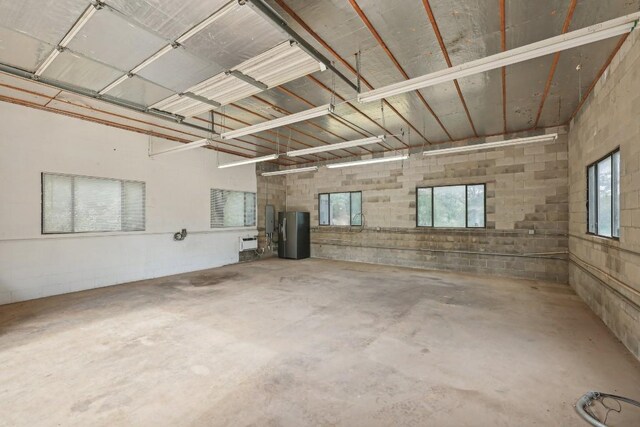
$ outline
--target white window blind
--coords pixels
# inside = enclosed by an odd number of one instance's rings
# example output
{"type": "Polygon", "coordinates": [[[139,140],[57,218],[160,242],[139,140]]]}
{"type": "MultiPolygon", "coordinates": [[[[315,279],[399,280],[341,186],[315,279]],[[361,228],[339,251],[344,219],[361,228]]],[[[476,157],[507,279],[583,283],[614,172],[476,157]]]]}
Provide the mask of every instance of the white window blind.
{"type": "Polygon", "coordinates": [[[120,231],[145,231],[145,183],[141,182],[104,178],[46,173],[42,173],[42,234],[97,232],[120,231]]]}
{"type": "Polygon", "coordinates": [[[256,194],[251,192],[245,192],[216,189],[211,189],[211,228],[238,227],[247,227],[256,225],[256,194]]]}

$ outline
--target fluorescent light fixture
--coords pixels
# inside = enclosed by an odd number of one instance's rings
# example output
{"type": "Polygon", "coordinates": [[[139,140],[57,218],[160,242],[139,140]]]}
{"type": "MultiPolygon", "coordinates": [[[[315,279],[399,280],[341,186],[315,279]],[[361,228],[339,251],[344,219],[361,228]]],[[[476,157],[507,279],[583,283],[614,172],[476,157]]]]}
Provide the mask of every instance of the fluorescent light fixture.
{"type": "Polygon", "coordinates": [[[272,155],[270,155],[243,160],[225,164],[217,166],[220,168],[225,168],[239,166],[249,164],[257,163],[271,160],[275,160],[279,157],[276,153],[272,155]]]}
{"type": "Polygon", "coordinates": [[[217,108],[221,106],[220,104],[214,101],[200,96],[190,92],[186,92],[182,95],[199,102],[210,105],[217,108]]]}
{"type": "Polygon", "coordinates": [[[296,42],[286,41],[265,52],[238,65],[235,69],[270,87],[278,86],[287,82],[312,73],[325,70],[326,66],[312,57],[299,47],[296,42]]]}
{"type": "Polygon", "coordinates": [[[298,156],[343,149],[368,145],[380,142],[386,139],[386,135],[381,135],[372,137],[339,143],[316,147],[291,151],[287,152],[287,156],[293,157],[298,156]]]}
{"type": "Polygon", "coordinates": [[[260,89],[246,82],[226,73],[221,73],[189,89],[189,91],[205,98],[214,100],[222,105],[226,105],[247,97],[262,92],[260,89]]]}
{"type": "Polygon", "coordinates": [[[482,150],[514,145],[525,144],[537,142],[551,141],[557,139],[558,133],[554,133],[552,134],[548,134],[530,137],[519,138],[494,142],[477,144],[466,146],[441,149],[428,150],[423,152],[423,155],[430,156],[448,154],[453,154],[462,152],[482,150]]]}
{"type": "Polygon", "coordinates": [[[44,72],[62,51],[62,48],[58,47],[56,47],[49,55],[46,59],[38,68],[34,74],[36,75],[34,76],[39,76],[43,74],[44,72]]]}
{"type": "Polygon", "coordinates": [[[215,21],[219,19],[225,15],[241,6],[240,2],[236,0],[232,0],[226,4],[207,18],[192,28],[177,39],[176,38],[176,42],[181,44],[185,42],[199,32],[215,21]]]}
{"type": "Polygon", "coordinates": [[[331,169],[336,168],[350,167],[371,164],[395,161],[399,161],[408,159],[409,155],[398,155],[398,156],[375,158],[349,162],[327,164],[326,167],[331,169]]]}
{"type": "Polygon", "coordinates": [[[81,16],[67,33],[59,44],[62,47],[66,47],[84,26],[98,9],[101,7],[96,4],[90,4],[85,10],[81,16]]]}
{"type": "Polygon", "coordinates": [[[210,111],[218,107],[212,104],[213,100],[207,103],[201,103],[197,101],[192,105],[177,110],[173,113],[186,117],[191,117],[199,115],[210,111]]]}
{"type": "Polygon", "coordinates": [[[231,139],[252,134],[271,129],[303,121],[322,116],[327,115],[333,112],[333,105],[328,104],[322,106],[300,112],[265,122],[250,126],[227,132],[221,134],[222,139],[231,139]]]}
{"type": "Polygon", "coordinates": [[[624,34],[630,32],[635,26],[640,16],[640,12],[628,15],[527,45],[456,66],[366,92],[358,95],[358,102],[369,102],[431,86],[525,61],[624,34]]]}
{"type": "Polygon", "coordinates": [[[205,146],[209,144],[209,139],[202,139],[188,143],[182,144],[180,146],[174,147],[156,152],[149,155],[151,157],[171,153],[179,152],[205,146]]]}
{"type": "Polygon", "coordinates": [[[35,76],[41,76],[45,71],[57,57],[85,25],[97,10],[102,7],[99,3],[92,3],[85,9],[80,17],[66,34],[60,42],[49,55],[46,59],[38,68],[35,72],[35,76]]]}
{"type": "Polygon", "coordinates": [[[260,82],[249,76],[244,74],[241,72],[237,70],[232,70],[227,72],[227,74],[237,78],[261,90],[267,90],[268,86],[261,82],[260,82]]]}
{"type": "Polygon", "coordinates": [[[173,50],[176,46],[172,45],[168,45],[163,48],[137,66],[131,70],[131,73],[135,74],[155,61],[167,53],[173,50]]]}
{"type": "Polygon", "coordinates": [[[211,109],[211,102],[221,105],[226,105],[259,93],[263,90],[278,86],[312,73],[325,70],[325,65],[319,62],[299,47],[295,42],[286,41],[260,54],[247,60],[233,68],[213,76],[187,89],[184,94],[191,93],[200,97],[190,99],[174,95],[155,103],[152,107],[188,117],[198,115],[211,109]],[[202,99],[206,99],[210,101],[208,106],[202,99]]]}
{"type": "Polygon", "coordinates": [[[312,167],[308,167],[289,169],[270,172],[266,172],[261,174],[263,176],[270,176],[285,175],[298,173],[309,172],[314,172],[318,170],[318,166],[310,166],[312,167]]]}
{"type": "Polygon", "coordinates": [[[131,74],[125,74],[98,92],[98,94],[102,95],[106,93],[118,85],[132,76],[131,74]]]}
{"type": "Polygon", "coordinates": [[[174,94],[150,106],[152,108],[169,111],[173,111],[171,107],[175,106],[179,104],[184,101],[182,94],[174,94]]]}

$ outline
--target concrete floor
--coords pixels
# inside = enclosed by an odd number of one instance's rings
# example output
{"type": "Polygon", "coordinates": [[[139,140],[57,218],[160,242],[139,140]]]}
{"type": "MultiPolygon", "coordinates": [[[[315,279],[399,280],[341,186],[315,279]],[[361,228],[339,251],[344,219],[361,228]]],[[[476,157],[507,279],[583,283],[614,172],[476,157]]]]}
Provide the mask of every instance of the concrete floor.
{"type": "MultiPolygon", "coordinates": [[[[268,260],[3,306],[0,310],[0,425],[156,426],[337,425],[353,426],[586,425],[575,413],[572,404],[582,394],[591,389],[640,398],[640,365],[566,285],[320,260],[268,260]]],[[[632,422],[640,414],[627,407],[621,416],[610,414],[610,420],[632,422]]]]}

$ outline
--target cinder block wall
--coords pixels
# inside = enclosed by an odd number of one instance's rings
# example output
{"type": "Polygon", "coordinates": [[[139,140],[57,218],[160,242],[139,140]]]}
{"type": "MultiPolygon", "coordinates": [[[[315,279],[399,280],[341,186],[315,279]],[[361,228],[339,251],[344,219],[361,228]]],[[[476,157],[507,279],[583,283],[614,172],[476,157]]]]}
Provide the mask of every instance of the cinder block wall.
{"type": "Polygon", "coordinates": [[[312,224],[312,256],[335,259],[522,277],[567,282],[568,187],[567,136],[563,128],[554,130],[563,133],[556,142],[498,149],[444,156],[426,157],[420,153],[412,154],[410,160],[342,169],[321,169],[316,173],[290,175],[286,177],[286,202],[289,210],[310,211],[312,224]],[[436,229],[416,227],[416,186],[487,183],[487,229],[436,229]],[[363,191],[364,228],[318,226],[318,192],[363,191]]]}
{"type": "Polygon", "coordinates": [[[260,173],[277,170],[276,166],[266,163],[256,164],[257,184],[257,221],[259,248],[265,249],[264,257],[277,254],[277,232],[274,233],[271,252],[267,248],[267,237],[265,231],[265,219],[266,205],[270,204],[274,205],[276,218],[277,222],[277,213],[286,210],[286,182],[284,176],[279,176],[263,177],[260,173]]]}
{"type": "Polygon", "coordinates": [[[570,261],[569,266],[570,284],[576,291],[630,350],[640,359],[640,37],[636,29],[629,37],[595,87],[593,92],[571,125],[569,134],[570,184],[570,261]],[[586,187],[586,167],[618,147],[620,148],[621,172],[620,190],[621,224],[620,241],[587,235],[586,187]]]}

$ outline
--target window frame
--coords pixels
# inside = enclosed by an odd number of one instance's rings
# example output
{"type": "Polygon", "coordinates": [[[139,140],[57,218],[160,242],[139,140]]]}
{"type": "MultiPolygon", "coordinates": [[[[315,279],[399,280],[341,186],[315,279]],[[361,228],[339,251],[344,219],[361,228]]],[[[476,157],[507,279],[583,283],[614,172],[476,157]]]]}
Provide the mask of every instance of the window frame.
{"type": "Polygon", "coordinates": [[[237,190],[231,190],[219,188],[210,188],[209,194],[210,196],[210,212],[209,221],[210,229],[214,230],[235,229],[245,228],[250,229],[257,227],[258,219],[258,205],[257,192],[237,190]],[[213,194],[214,190],[221,191],[239,193],[243,194],[242,200],[243,200],[243,225],[237,225],[214,227],[213,224],[213,194]],[[247,194],[252,194],[254,197],[254,207],[253,224],[247,225],[247,213],[246,202],[247,194]]]}
{"type": "MultiPolygon", "coordinates": [[[[147,194],[145,181],[132,180],[84,175],[49,172],[41,172],[40,189],[41,187],[41,235],[64,235],[96,233],[119,233],[142,232],[146,231],[146,206],[147,208],[146,199],[147,194]],[[79,231],[64,231],[46,232],[45,229],[45,175],[52,175],[72,178],[71,220],[73,230],[75,227],[75,178],[82,178],[113,181],[119,182],[122,190],[125,182],[142,184],[143,188],[142,208],[143,212],[143,225],[142,229],[134,230],[126,230],[122,229],[122,223],[120,230],[101,230],[79,231]]],[[[124,217],[123,207],[121,204],[121,217],[124,217]]]]}
{"type": "Polygon", "coordinates": [[[353,224],[353,217],[350,213],[353,211],[352,206],[352,201],[353,199],[352,194],[356,193],[360,193],[360,214],[362,215],[363,210],[362,205],[363,200],[362,197],[362,191],[361,190],[357,191],[341,191],[330,193],[325,192],[323,193],[318,193],[317,197],[318,205],[318,225],[322,227],[362,227],[362,217],[360,220],[361,224],[353,224]],[[330,214],[331,210],[331,194],[345,194],[349,194],[349,225],[331,225],[331,218],[330,214]],[[328,224],[321,224],[321,217],[320,212],[321,206],[320,197],[327,194],[328,198],[328,202],[327,206],[329,211],[328,214],[328,224]]]}
{"type": "Polygon", "coordinates": [[[487,229],[487,200],[486,183],[471,183],[469,184],[454,184],[426,186],[417,186],[415,193],[415,218],[416,228],[445,229],[463,230],[472,229],[487,229]],[[465,223],[464,227],[437,227],[434,225],[435,221],[435,210],[434,197],[436,188],[453,187],[459,187],[461,186],[465,187],[465,223]],[[484,225],[480,227],[472,226],[468,226],[468,217],[469,213],[468,208],[468,186],[483,186],[483,213],[484,225]],[[419,202],[418,198],[420,189],[431,189],[431,225],[419,225],[419,202]]]}
{"type": "MultiPolygon", "coordinates": [[[[617,153],[619,157],[619,164],[617,170],[618,175],[617,179],[618,188],[620,184],[621,173],[620,168],[621,162],[619,146],[612,151],[591,163],[586,166],[586,234],[597,237],[614,240],[620,240],[620,234],[622,229],[618,223],[618,236],[614,236],[614,207],[616,204],[614,201],[614,163],[613,156],[617,153]],[[599,205],[597,192],[594,200],[595,232],[591,232],[589,228],[591,213],[590,214],[589,204],[591,200],[590,196],[589,173],[590,168],[594,166],[594,177],[596,192],[599,186],[598,183],[598,164],[607,158],[611,158],[611,232],[611,236],[602,235],[598,233],[598,227],[599,223],[598,219],[599,205]]],[[[617,207],[619,216],[620,213],[620,202],[618,199],[617,207]]]]}

